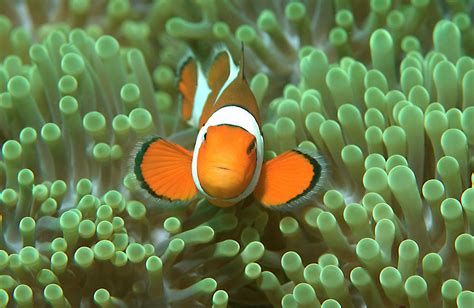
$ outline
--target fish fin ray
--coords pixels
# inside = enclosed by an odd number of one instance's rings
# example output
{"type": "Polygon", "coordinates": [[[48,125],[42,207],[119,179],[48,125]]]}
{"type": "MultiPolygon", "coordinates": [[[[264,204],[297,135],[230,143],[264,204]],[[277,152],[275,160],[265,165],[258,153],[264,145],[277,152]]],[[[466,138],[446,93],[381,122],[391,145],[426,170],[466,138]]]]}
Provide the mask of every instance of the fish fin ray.
{"type": "Polygon", "coordinates": [[[177,201],[186,202],[192,200],[197,196],[198,192],[193,180],[191,168],[192,160],[192,152],[175,143],[172,143],[160,137],[155,137],[143,144],[135,157],[134,173],[142,188],[148,191],[154,197],[172,202],[177,201]],[[168,185],[173,182],[175,185],[168,185]],[[170,173],[170,168],[174,169],[170,173]]]}

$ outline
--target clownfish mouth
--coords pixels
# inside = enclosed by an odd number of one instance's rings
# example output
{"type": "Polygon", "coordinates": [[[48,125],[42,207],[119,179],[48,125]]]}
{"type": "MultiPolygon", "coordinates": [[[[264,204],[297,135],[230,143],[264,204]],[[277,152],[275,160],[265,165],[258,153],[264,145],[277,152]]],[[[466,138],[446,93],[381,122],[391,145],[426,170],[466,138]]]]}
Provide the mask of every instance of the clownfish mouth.
{"type": "Polygon", "coordinates": [[[227,177],[232,176],[230,177],[235,177],[239,178],[239,173],[235,170],[232,168],[228,166],[224,166],[220,165],[221,166],[215,166],[210,169],[212,170],[209,170],[214,177],[222,178],[223,177],[227,177]]]}
{"type": "Polygon", "coordinates": [[[230,171],[231,169],[225,167],[217,166],[216,168],[218,169],[230,171]]]}
{"type": "Polygon", "coordinates": [[[226,199],[233,198],[237,196],[242,192],[245,187],[244,178],[243,174],[239,172],[230,166],[223,164],[218,164],[220,165],[215,165],[207,169],[205,173],[206,176],[200,178],[200,182],[205,192],[209,195],[215,198],[222,199],[226,199]]]}

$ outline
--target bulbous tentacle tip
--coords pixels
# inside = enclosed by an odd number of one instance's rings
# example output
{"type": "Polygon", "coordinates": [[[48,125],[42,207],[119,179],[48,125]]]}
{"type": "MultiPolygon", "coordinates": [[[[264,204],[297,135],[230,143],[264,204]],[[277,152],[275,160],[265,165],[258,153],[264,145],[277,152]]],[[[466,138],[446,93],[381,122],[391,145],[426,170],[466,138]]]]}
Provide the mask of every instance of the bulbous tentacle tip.
{"type": "Polygon", "coordinates": [[[416,0],[405,6],[391,0],[375,1],[356,7],[337,0],[332,7],[324,1],[277,3],[270,7],[239,2],[202,0],[195,3],[161,0],[148,4],[125,0],[113,0],[102,6],[88,0],[74,0],[65,5],[50,2],[0,3],[0,106],[0,307],[46,305],[72,308],[85,301],[102,307],[136,305],[163,306],[168,302],[178,306],[200,305],[218,307],[249,304],[300,307],[335,307],[398,305],[425,306],[442,303],[447,306],[471,307],[474,287],[470,264],[473,252],[474,207],[472,181],[474,134],[474,67],[471,55],[474,50],[474,32],[468,3],[452,0],[443,5],[425,0],[416,0]],[[246,75],[262,115],[266,160],[290,149],[320,153],[330,170],[322,194],[315,196],[308,205],[285,213],[267,211],[250,198],[235,207],[216,209],[200,198],[178,208],[165,206],[145,197],[127,163],[137,142],[150,135],[171,136],[191,149],[196,133],[180,120],[180,106],[175,73],[181,58],[192,49],[198,59],[205,58],[214,44],[225,44],[235,57],[242,41],[246,44],[246,75]],[[84,290],[84,296],[71,296],[71,290],[84,290]],[[106,267],[108,275],[96,275],[106,267]]]}

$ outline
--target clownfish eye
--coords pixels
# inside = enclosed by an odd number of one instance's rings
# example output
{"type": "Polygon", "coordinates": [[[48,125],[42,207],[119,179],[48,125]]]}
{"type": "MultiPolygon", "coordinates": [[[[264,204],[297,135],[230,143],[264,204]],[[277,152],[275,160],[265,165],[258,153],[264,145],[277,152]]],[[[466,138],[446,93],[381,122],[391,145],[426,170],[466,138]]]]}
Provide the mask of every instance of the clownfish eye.
{"type": "Polygon", "coordinates": [[[246,152],[248,153],[246,154],[249,154],[255,149],[256,143],[255,139],[253,140],[252,140],[248,147],[246,152]]]}

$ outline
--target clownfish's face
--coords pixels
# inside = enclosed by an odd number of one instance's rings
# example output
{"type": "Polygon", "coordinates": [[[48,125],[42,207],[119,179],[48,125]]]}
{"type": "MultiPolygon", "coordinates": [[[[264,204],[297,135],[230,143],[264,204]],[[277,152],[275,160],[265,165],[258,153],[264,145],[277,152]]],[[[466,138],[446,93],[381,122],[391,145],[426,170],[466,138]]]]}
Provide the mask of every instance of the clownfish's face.
{"type": "Polygon", "coordinates": [[[215,198],[222,199],[230,199],[238,196],[245,190],[252,180],[256,166],[256,141],[254,136],[242,128],[235,126],[223,125],[209,127],[200,148],[197,163],[197,173],[203,190],[209,195],[215,198]]]}

